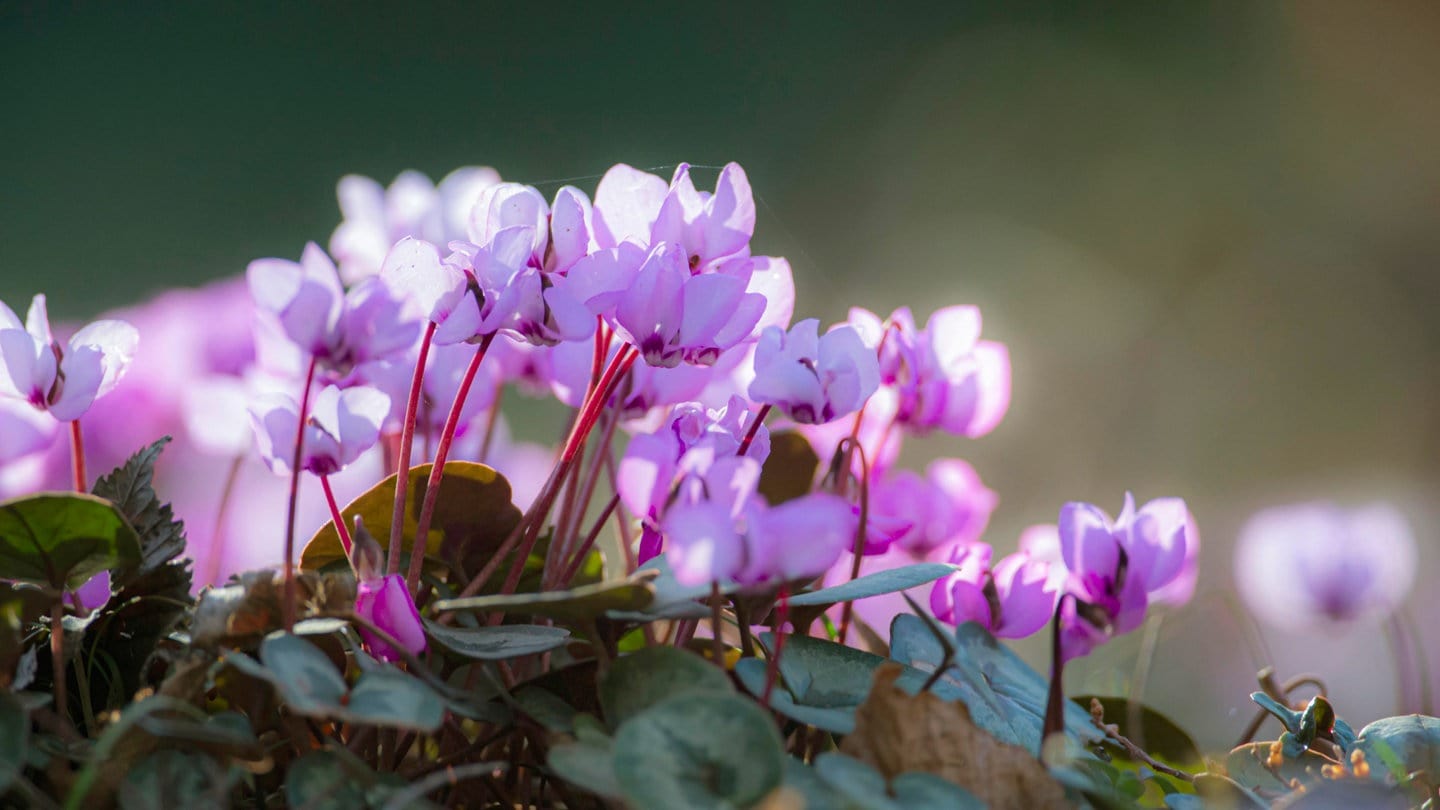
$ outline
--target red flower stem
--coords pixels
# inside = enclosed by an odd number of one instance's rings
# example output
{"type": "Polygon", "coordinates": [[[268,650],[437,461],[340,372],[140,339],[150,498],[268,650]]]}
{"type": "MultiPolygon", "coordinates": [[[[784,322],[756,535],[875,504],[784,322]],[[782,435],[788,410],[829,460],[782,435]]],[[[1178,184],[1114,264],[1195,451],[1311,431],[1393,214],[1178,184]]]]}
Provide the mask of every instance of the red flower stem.
{"type": "Polygon", "coordinates": [[[246,460],[246,455],[242,453],[233,459],[222,488],[218,505],[216,509],[214,525],[211,538],[211,549],[206,561],[201,580],[202,584],[217,584],[218,576],[222,558],[225,536],[226,522],[240,472],[246,460]]]}
{"type": "Polygon", "coordinates": [[[783,647],[785,636],[783,630],[789,618],[789,592],[788,585],[782,585],[779,592],[779,599],[774,628],[775,643],[774,648],[767,664],[765,685],[761,702],[764,707],[769,708],[774,687],[779,675],[779,662],[783,647]]]}
{"type": "Polygon", "coordinates": [[[1071,594],[1063,594],[1057,602],[1052,622],[1052,661],[1050,681],[1040,743],[1040,751],[1037,751],[1037,756],[1044,750],[1045,740],[1053,733],[1064,732],[1064,722],[1063,669],[1064,665],[1061,629],[1061,614],[1065,598],[1075,599],[1071,594]]]}
{"type": "Polygon", "coordinates": [[[307,369],[298,415],[296,434],[292,459],[284,554],[284,600],[282,612],[284,629],[289,632],[293,629],[296,613],[296,592],[293,562],[294,558],[295,528],[303,447],[304,429],[308,416],[309,400],[319,359],[312,355],[307,369]]]}
{"type": "Polygon", "coordinates": [[[638,356],[638,350],[626,345],[615,357],[605,371],[592,396],[584,403],[574,429],[567,440],[557,468],[557,474],[552,476],[549,484],[537,499],[538,508],[531,520],[501,592],[505,594],[513,593],[518,584],[525,562],[535,543],[558,494],[560,486],[568,475],[580,447],[591,430],[614,389],[632,366],[638,356]]]}
{"type": "Polygon", "coordinates": [[[82,493],[88,492],[83,436],[80,422],[78,418],[70,422],[70,427],[72,458],[72,467],[75,491],[82,493]]]}
{"type": "MultiPolygon", "coordinates": [[[[562,522],[560,532],[562,538],[570,538],[578,529],[587,507],[591,502],[598,484],[601,471],[610,455],[614,435],[620,419],[618,411],[612,411],[604,421],[601,438],[586,472],[580,479],[585,485],[580,491],[577,505],[572,506],[570,521],[562,522]]],[[[579,557],[572,567],[578,566],[578,562],[588,551],[588,546],[585,551],[581,551],[579,557]]],[[[558,561],[562,563],[568,559],[569,551],[566,547],[566,557],[558,561]]],[[[562,584],[574,576],[572,574],[561,580],[562,584]]],[[[613,511],[613,507],[609,507],[606,512],[613,511]]]]}
{"type": "MultiPolygon", "coordinates": [[[[543,513],[548,510],[546,493],[552,493],[548,499],[553,500],[553,493],[569,466],[563,454],[534,502],[484,567],[465,586],[456,598],[465,598],[475,595],[496,572],[503,561],[527,535],[529,526],[543,519],[543,513]]],[[[443,614],[436,619],[443,624],[451,622],[451,614],[443,614]]],[[[522,569],[528,553],[528,547],[525,554],[518,557],[518,569],[522,569]]],[[[577,415],[575,429],[579,428],[580,420],[577,415]]],[[[590,403],[582,403],[582,408],[590,403]]],[[[629,359],[633,363],[634,355],[629,359]]]]}
{"type": "Polygon", "coordinates": [[[494,338],[493,333],[483,337],[463,376],[441,434],[417,523],[417,528],[406,581],[410,591],[414,592],[418,586],[428,541],[428,534],[439,492],[444,468],[460,419],[464,404],[483,360],[494,338]]]}
{"type": "Polygon", "coordinates": [[[403,532],[411,455],[418,408],[426,362],[436,328],[435,322],[429,322],[423,336],[408,398],[403,422],[397,461],[395,497],[391,528],[387,552],[387,574],[398,574],[401,542],[403,532]]]}
{"type": "Polygon", "coordinates": [[[335,526],[344,551],[348,558],[352,547],[352,541],[336,499],[328,476],[323,474],[319,478],[331,512],[333,522],[335,526]]]}
{"type": "MultiPolygon", "coordinates": [[[[850,447],[851,451],[860,455],[861,473],[859,484],[859,510],[855,543],[852,549],[852,564],[850,574],[851,582],[859,577],[862,557],[868,525],[868,483],[869,465],[863,446],[852,438],[850,447]]],[[[843,604],[840,624],[837,636],[840,645],[845,645],[853,618],[853,599],[843,604]]],[[[849,477],[851,464],[847,461],[844,475],[849,477]]]]}
{"type": "Polygon", "coordinates": [[[769,413],[772,407],[771,403],[765,403],[755,415],[754,421],[750,426],[740,444],[737,452],[737,456],[744,456],[750,447],[769,413]]]}
{"type": "Polygon", "coordinates": [[[610,500],[597,518],[584,540],[578,548],[574,557],[558,581],[558,585],[562,587],[568,587],[583,565],[584,560],[596,542],[603,527],[620,503],[620,497],[617,492],[610,500]]]}

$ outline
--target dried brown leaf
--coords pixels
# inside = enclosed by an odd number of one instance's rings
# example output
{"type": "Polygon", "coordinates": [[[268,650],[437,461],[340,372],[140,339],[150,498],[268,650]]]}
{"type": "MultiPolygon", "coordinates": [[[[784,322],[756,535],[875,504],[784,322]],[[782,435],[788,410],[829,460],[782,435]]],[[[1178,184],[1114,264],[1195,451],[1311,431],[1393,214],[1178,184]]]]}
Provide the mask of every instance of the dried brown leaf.
{"type": "Polygon", "coordinates": [[[947,702],[928,692],[911,695],[894,684],[903,671],[897,664],[886,664],[877,669],[870,694],[856,712],[855,731],[843,740],[840,751],[870,764],[889,780],[906,772],[927,772],[966,788],[994,810],[1042,810],[1069,807],[1062,787],[1052,778],[1043,764],[1028,750],[1002,742],[973,723],[968,709],[962,702],[947,702]]]}

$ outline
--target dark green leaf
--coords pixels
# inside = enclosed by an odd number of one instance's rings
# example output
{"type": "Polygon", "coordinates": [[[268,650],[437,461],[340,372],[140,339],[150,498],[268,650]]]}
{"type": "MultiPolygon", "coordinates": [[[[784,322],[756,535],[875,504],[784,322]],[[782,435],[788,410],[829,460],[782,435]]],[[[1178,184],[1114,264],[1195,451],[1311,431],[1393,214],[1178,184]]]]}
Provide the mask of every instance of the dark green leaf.
{"type": "Polygon", "coordinates": [[[295,808],[304,807],[310,810],[350,810],[367,807],[365,791],[376,782],[375,774],[353,756],[339,750],[323,750],[310,753],[291,764],[285,782],[285,796],[288,806],[295,808]]]}
{"type": "Polygon", "coordinates": [[[562,628],[525,624],[464,628],[441,625],[427,620],[425,624],[426,634],[439,646],[472,660],[504,660],[548,651],[564,645],[569,640],[570,632],[562,628]]]}
{"type": "Polygon", "coordinates": [[[119,790],[119,806],[124,810],[169,810],[173,808],[223,807],[229,805],[229,793],[240,777],[238,770],[225,768],[209,757],[202,754],[178,750],[161,750],[149,756],[128,772],[119,790]]]}
{"type": "Polygon", "coordinates": [[[561,778],[585,790],[609,799],[621,799],[623,795],[615,775],[614,766],[613,743],[606,738],[605,742],[589,739],[555,745],[550,750],[547,762],[552,771],[561,778]]]}
{"type": "MultiPolygon", "coordinates": [[[[271,681],[293,712],[312,716],[327,716],[339,707],[348,690],[345,680],[328,657],[314,645],[296,636],[280,634],[267,637],[260,647],[260,657],[263,667],[259,673],[248,673],[271,681]]],[[[244,658],[238,654],[227,658],[238,665],[244,658]]]]}
{"type": "Polygon", "coordinates": [[[1355,747],[1364,753],[1373,775],[1380,776],[1389,770],[1386,764],[1387,759],[1399,761],[1405,773],[1423,772],[1428,775],[1431,782],[1440,782],[1440,718],[1420,715],[1405,715],[1377,720],[1362,728],[1356,740],[1355,747]],[[1381,746],[1387,747],[1389,751],[1382,751],[1381,746]]]}
{"type": "Polygon", "coordinates": [[[129,582],[130,578],[148,573],[181,555],[185,549],[184,523],[175,520],[170,505],[161,503],[153,488],[154,466],[164,448],[171,440],[167,435],[130,457],[125,464],[97,480],[92,490],[94,494],[113,503],[134,529],[138,537],[140,557],[133,566],[127,566],[118,571],[112,586],[118,590],[129,582]]]}
{"type": "Polygon", "coordinates": [[[549,690],[530,684],[521,687],[515,691],[514,698],[523,712],[549,731],[568,734],[574,732],[574,723],[577,712],[575,708],[549,690]]]}
{"type": "MultiPolygon", "coordinates": [[[[1205,766],[1203,754],[1187,733],[1166,716],[1148,706],[1139,705],[1139,728],[1131,728],[1132,703],[1124,697],[1103,697],[1079,696],[1072,699],[1075,704],[1087,710],[1092,700],[1098,701],[1103,709],[1105,723],[1118,725],[1118,733],[1135,743],[1148,754],[1172,766],[1191,771],[1203,770],[1205,766]]],[[[1124,750],[1115,749],[1110,752],[1115,759],[1129,760],[1124,750]]]]}
{"type": "Polygon", "coordinates": [[[758,490],[772,506],[801,497],[810,491],[820,462],[809,441],[797,431],[776,431],[770,435],[771,450],[762,468],[758,490]]]}
{"type": "Polygon", "coordinates": [[[706,690],[730,693],[734,691],[729,678],[713,664],[691,653],[672,647],[652,647],[618,659],[600,682],[599,696],[609,727],[614,728],[651,706],[680,693],[706,690]]]}
{"type": "MultiPolygon", "coordinates": [[[[1048,679],[1030,668],[1024,661],[977,624],[970,622],[957,627],[954,639],[956,654],[945,674],[934,684],[936,693],[946,697],[954,693],[965,702],[975,723],[1001,740],[1038,752],[1049,686],[1048,679]]],[[[943,659],[944,650],[923,620],[911,614],[901,614],[894,619],[891,631],[891,655],[893,659],[927,672],[933,672],[943,659]]],[[[1084,744],[1101,739],[1103,735],[1094,727],[1086,710],[1067,702],[1065,709],[1066,736],[1078,755],[1084,744]]]]}
{"type": "Polygon", "coordinates": [[[99,572],[113,568],[133,565],[140,559],[136,536],[119,511],[107,499],[75,493],[43,493],[0,502],[0,577],[49,585],[56,590],[77,587],[99,572]]]}
{"type": "Polygon", "coordinates": [[[158,645],[184,617],[190,604],[190,560],[169,562],[130,577],[122,586],[113,589],[111,598],[92,615],[85,627],[80,647],[87,658],[108,660],[114,665],[104,670],[93,668],[90,684],[92,706],[118,708],[107,696],[118,695],[125,701],[143,686],[150,685],[145,677],[145,670],[158,645]]]}
{"type": "Polygon", "coordinates": [[[350,693],[348,703],[336,716],[352,722],[427,732],[432,732],[439,728],[443,720],[445,708],[440,696],[416,677],[392,666],[364,672],[350,693]]]}
{"type": "Polygon", "coordinates": [[[30,730],[30,722],[27,709],[14,695],[7,691],[0,691],[0,795],[7,791],[24,769],[28,754],[30,730]]]}
{"type": "Polygon", "coordinates": [[[671,810],[678,808],[727,810],[751,806],[780,784],[785,756],[782,741],[768,714],[747,698],[713,692],[682,693],[651,707],[622,725],[615,736],[614,771],[619,785],[631,805],[639,810],[671,810]]]}

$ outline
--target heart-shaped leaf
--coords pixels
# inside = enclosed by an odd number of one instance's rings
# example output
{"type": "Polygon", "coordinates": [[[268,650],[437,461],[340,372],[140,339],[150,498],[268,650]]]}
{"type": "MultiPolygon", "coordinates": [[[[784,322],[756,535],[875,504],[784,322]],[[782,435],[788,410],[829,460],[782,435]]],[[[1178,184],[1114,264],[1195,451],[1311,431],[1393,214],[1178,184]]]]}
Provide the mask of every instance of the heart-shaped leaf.
{"type": "Polygon", "coordinates": [[[618,728],[622,723],[653,705],[680,693],[700,691],[734,692],[729,678],[713,664],[693,654],[671,647],[652,647],[618,659],[600,682],[599,697],[610,728],[618,728]]]}
{"type": "Polygon", "coordinates": [[[95,574],[113,568],[137,565],[140,555],[136,534],[113,504],[100,497],[76,493],[41,493],[0,503],[0,578],[45,584],[57,590],[80,586],[95,574]]]}
{"type": "Polygon", "coordinates": [[[758,490],[772,506],[801,497],[808,493],[811,489],[820,461],[809,441],[797,431],[777,431],[770,435],[770,452],[762,467],[758,490]]]}
{"type": "MultiPolygon", "coordinates": [[[[446,461],[431,525],[425,544],[425,555],[460,561],[467,570],[477,570],[500,546],[520,521],[522,512],[512,503],[511,489],[507,480],[490,466],[470,462],[446,461]]],[[[396,476],[390,475],[354,500],[342,510],[342,515],[349,525],[359,516],[368,530],[380,537],[389,530],[394,507],[396,476]]],[[[303,570],[317,571],[346,559],[333,521],[320,529],[302,550],[300,565],[303,570]]],[[[424,464],[410,468],[402,548],[407,553],[413,548],[418,519],[432,465],[424,464]]]]}
{"type": "Polygon", "coordinates": [[[677,694],[635,716],[620,726],[615,737],[614,770],[617,781],[629,803],[639,810],[671,810],[678,807],[694,810],[730,810],[753,805],[781,783],[785,755],[781,737],[766,712],[747,698],[715,692],[696,692],[677,694]]]}

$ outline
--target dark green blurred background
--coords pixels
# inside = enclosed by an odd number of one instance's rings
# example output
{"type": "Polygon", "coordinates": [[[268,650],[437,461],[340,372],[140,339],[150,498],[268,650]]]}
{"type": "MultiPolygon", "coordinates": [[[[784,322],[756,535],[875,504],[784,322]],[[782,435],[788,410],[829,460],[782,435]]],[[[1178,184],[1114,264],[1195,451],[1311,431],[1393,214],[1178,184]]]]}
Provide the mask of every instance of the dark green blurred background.
{"type": "MultiPolygon", "coordinates": [[[[1440,232],[1440,5],[1337,2],[1065,4],[669,4],[600,12],[554,4],[35,4],[0,1],[0,19],[0,298],[17,306],[43,288],[57,316],[84,317],[162,289],[238,273],[254,256],[297,256],[306,239],[325,243],[338,220],[333,183],[348,171],[388,180],[407,167],[438,177],[460,164],[485,164],[551,192],[561,177],[589,190],[609,164],[744,163],[761,200],[756,250],[789,256],[796,267],[801,313],[835,321],[854,303],[880,311],[968,302],[984,307],[987,335],[1012,347],[1015,400],[1008,420],[984,441],[929,441],[927,451],[969,457],[1003,500],[987,539],[1005,548],[1026,524],[1053,521],[1060,502],[1080,498],[1118,509],[1123,492],[1187,497],[1206,537],[1200,598],[1163,626],[1150,696],[1217,745],[1243,726],[1254,665],[1224,600],[1234,531],[1254,507],[1300,497],[1393,498],[1416,522],[1425,567],[1410,610],[1439,627],[1433,495],[1439,478],[1440,232]]],[[[1337,638],[1265,636],[1282,674],[1313,668],[1330,674],[1344,713],[1362,721],[1392,708],[1385,645],[1372,627],[1337,638]]],[[[1130,637],[1076,668],[1082,689],[1123,689],[1139,643],[1130,637]]]]}

